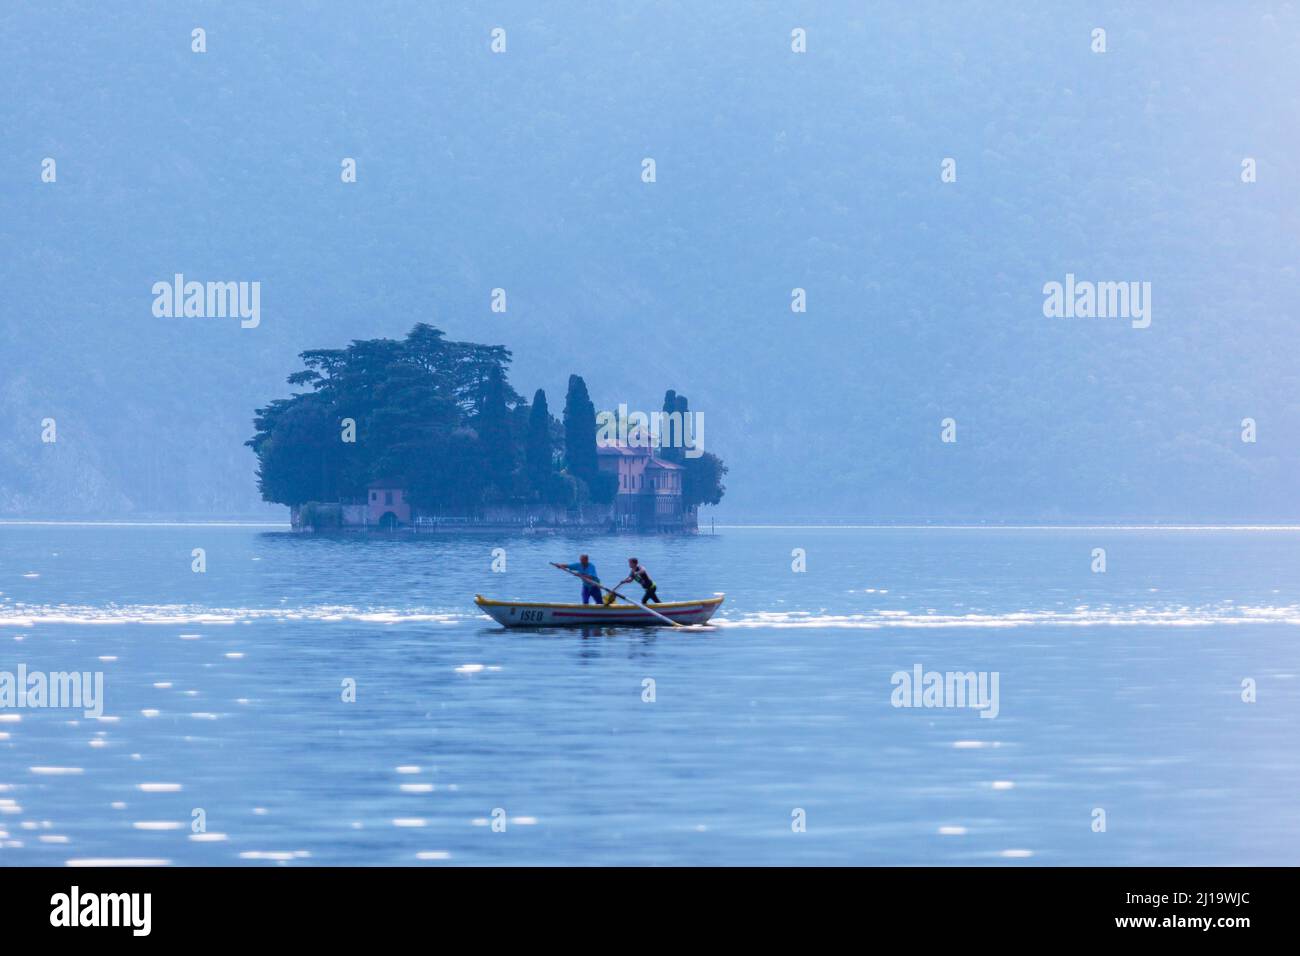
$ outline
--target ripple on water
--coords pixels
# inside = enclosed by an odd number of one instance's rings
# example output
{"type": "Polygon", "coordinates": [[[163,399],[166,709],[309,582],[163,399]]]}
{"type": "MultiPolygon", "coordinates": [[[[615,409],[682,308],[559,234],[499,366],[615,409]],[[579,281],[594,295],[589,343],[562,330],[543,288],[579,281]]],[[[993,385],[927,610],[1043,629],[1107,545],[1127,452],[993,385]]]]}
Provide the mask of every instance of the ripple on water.
{"type": "Polygon", "coordinates": [[[65,861],[65,865],[69,867],[128,867],[167,866],[171,865],[172,860],[164,858],[106,858],[78,858],[65,861]]]}
{"type": "MultiPolygon", "coordinates": [[[[468,619],[465,613],[434,612],[408,608],[363,608],[347,605],[326,605],[268,608],[246,607],[205,607],[190,605],[114,605],[106,607],[79,605],[23,605],[0,606],[0,626],[30,627],[39,624],[92,624],[229,625],[284,621],[304,621],[378,623],[459,623],[468,619]]],[[[199,640],[203,635],[197,631],[177,634],[181,640],[199,640]]]]}
{"type": "MultiPolygon", "coordinates": [[[[517,816],[508,818],[508,823],[520,825],[534,825],[538,823],[538,818],[531,816],[517,816]]],[[[475,826],[488,826],[492,821],[487,818],[479,818],[471,819],[471,824],[475,826]]]]}

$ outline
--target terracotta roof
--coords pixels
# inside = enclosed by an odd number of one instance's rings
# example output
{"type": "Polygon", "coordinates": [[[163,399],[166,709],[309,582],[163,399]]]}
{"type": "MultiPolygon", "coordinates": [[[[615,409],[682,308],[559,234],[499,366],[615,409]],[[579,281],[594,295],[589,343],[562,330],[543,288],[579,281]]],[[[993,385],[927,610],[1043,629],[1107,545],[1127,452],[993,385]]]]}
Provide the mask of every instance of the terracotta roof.
{"type": "Polygon", "coordinates": [[[647,468],[659,468],[665,470],[683,470],[683,466],[655,457],[652,448],[637,446],[613,445],[597,445],[597,455],[628,457],[650,457],[647,468]]]}

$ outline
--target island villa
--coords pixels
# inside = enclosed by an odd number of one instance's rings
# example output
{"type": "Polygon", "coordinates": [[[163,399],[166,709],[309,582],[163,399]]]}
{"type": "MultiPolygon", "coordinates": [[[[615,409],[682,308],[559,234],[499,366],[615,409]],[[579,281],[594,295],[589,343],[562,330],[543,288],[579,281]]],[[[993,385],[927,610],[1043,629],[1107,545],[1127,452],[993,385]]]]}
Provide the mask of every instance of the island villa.
{"type": "Polygon", "coordinates": [[[324,505],[316,503],[291,508],[293,529],[394,530],[434,531],[440,528],[470,530],[576,528],[641,532],[688,533],[697,531],[697,508],[685,506],[683,498],[685,469],[679,464],[656,457],[649,447],[597,446],[598,470],[617,477],[616,493],[612,504],[589,503],[575,508],[536,503],[509,503],[485,505],[477,515],[426,514],[409,502],[405,480],[397,477],[370,482],[365,498],[324,505]]]}
{"type": "Polygon", "coordinates": [[[683,504],[683,489],[684,469],[680,465],[655,457],[649,447],[597,446],[598,466],[601,472],[618,475],[618,485],[611,515],[617,527],[638,530],[696,530],[696,517],[693,509],[687,514],[683,504]]]}

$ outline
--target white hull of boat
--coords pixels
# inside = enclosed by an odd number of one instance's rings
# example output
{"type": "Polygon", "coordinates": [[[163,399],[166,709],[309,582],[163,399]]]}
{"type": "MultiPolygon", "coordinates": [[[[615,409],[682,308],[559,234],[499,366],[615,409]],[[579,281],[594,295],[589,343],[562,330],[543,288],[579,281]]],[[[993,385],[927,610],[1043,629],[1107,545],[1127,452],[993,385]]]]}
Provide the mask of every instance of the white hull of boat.
{"type": "MultiPolygon", "coordinates": [[[[613,625],[669,627],[663,620],[633,604],[617,603],[612,605],[543,603],[489,600],[478,594],[476,605],[497,622],[506,627],[609,626],[613,625]]],[[[720,595],[703,600],[655,604],[651,605],[657,611],[679,624],[688,625],[702,624],[708,621],[722,604],[725,596],[720,595]]]]}

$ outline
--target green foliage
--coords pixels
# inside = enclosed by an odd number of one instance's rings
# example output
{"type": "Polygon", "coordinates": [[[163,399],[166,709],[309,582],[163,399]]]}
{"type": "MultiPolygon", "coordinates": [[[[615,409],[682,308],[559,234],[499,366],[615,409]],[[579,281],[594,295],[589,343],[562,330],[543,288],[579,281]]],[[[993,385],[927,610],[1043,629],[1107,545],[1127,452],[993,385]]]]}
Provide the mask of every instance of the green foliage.
{"type": "Polygon", "coordinates": [[[492,486],[487,490],[488,497],[498,500],[509,497],[514,489],[514,476],[518,452],[512,431],[511,413],[507,403],[504,374],[500,368],[494,366],[488,374],[482,407],[474,422],[484,459],[485,476],[492,486]]]}
{"type": "Polygon", "coordinates": [[[339,529],[342,525],[342,509],[340,504],[313,501],[302,504],[299,513],[300,524],[304,527],[318,531],[339,529]]]}
{"type": "MultiPolygon", "coordinates": [[[[677,393],[672,389],[668,389],[665,393],[662,410],[666,417],[679,410],[677,393]]],[[[670,446],[660,448],[659,457],[670,462],[680,463],[682,455],[682,449],[670,446]]]]}
{"type": "Polygon", "coordinates": [[[683,484],[683,496],[685,505],[689,507],[704,504],[715,505],[719,503],[726,490],[722,480],[729,468],[713,453],[706,452],[696,458],[685,458],[681,461],[685,468],[683,484]]]}
{"type": "MultiPolygon", "coordinates": [[[[246,443],[257,454],[259,489],[265,501],[299,507],[303,525],[322,529],[341,525],[339,507],[321,502],[364,501],[369,483],[381,478],[402,480],[414,507],[437,514],[476,515],[486,503],[516,500],[567,506],[611,503],[617,493],[617,476],[598,471],[595,408],[582,377],[571,375],[562,425],[551,416],[544,391],[537,390],[531,408],[507,382],[508,349],[447,340],[440,330],[421,323],[403,340],[355,340],[344,349],[316,349],[300,353],[305,368],[289,376],[288,383],[310,389],[256,410],[254,437],[246,443]],[[567,472],[557,470],[557,450],[562,441],[567,472]]],[[[707,464],[691,463],[696,484],[686,486],[696,502],[716,503],[722,495],[721,476],[727,469],[712,455],[707,464]]],[[[670,392],[672,407],[685,410],[687,400],[670,392]]]]}
{"type": "Polygon", "coordinates": [[[588,490],[591,501],[601,504],[607,504],[613,502],[618,490],[618,479],[616,474],[610,473],[597,472],[588,483],[588,490]]]}
{"type": "Polygon", "coordinates": [[[527,424],[525,444],[525,468],[527,489],[531,496],[542,501],[555,502],[555,496],[562,496],[559,488],[552,480],[555,473],[554,453],[549,408],[544,390],[538,389],[535,393],[527,424]]]}
{"type": "Polygon", "coordinates": [[[259,489],[266,501],[295,505],[310,501],[364,499],[368,483],[378,478],[402,476],[408,483],[413,502],[424,507],[475,508],[487,494],[504,498],[514,489],[514,464],[518,456],[511,409],[523,401],[505,380],[510,353],[502,347],[447,341],[440,330],[419,323],[404,340],[354,340],[347,348],[309,350],[300,354],[306,368],[288,377],[289,384],[310,387],[310,391],[274,401],[256,412],[254,437],[247,443],[258,456],[259,489]],[[355,442],[344,441],[344,425],[349,418],[355,425],[355,442]]]}
{"type": "Polygon", "coordinates": [[[277,400],[257,412],[255,423],[257,434],[248,444],[254,448],[259,460],[258,477],[259,488],[265,500],[295,505],[311,500],[338,498],[339,481],[345,466],[345,452],[327,402],[319,395],[303,395],[291,400],[277,400]]]}
{"type": "Polygon", "coordinates": [[[568,472],[591,486],[594,482],[598,473],[596,441],[595,407],[589,396],[585,381],[579,375],[570,375],[563,415],[565,441],[564,452],[568,472]]]}
{"type": "MultiPolygon", "coordinates": [[[[696,457],[688,457],[685,447],[674,444],[661,448],[658,454],[660,458],[679,464],[685,469],[683,480],[683,499],[687,508],[704,504],[717,505],[725,493],[723,478],[729,469],[716,455],[706,452],[696,457]]],[[[679,437],[684,442],[691,426],[689,402],[687,397],[670,389],[665,394],[663,410],[666,414],[677,413],[680,417],[683,431],[679,437]]],[[[692,436],[692,442],[698,439],[692,436]]],[[[664,440],[669,441],[666,434],[664,440]]]]}
{"type": "Polygon", "coordinates": [[[471,428],[457,428],[447,436],[420,465],[407,473],[411,503],[425,510],[460,515],[475,515],[486,498],[488,487],[498,488],[505,487],[509,476],[489,475],[486,455],[479,436],[471,428]]]}

